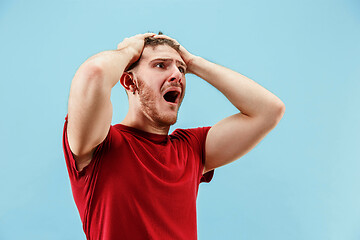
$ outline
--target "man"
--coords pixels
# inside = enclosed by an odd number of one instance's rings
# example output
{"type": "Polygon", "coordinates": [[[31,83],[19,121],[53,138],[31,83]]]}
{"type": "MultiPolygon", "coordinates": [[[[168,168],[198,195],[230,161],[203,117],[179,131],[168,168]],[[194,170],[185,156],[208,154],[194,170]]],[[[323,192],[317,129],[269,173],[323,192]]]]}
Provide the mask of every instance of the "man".
{"type": "Polygon", "coordinates": [[[134,36],[120,43],[117,50],[102,52],[90,58],[81,65],[74,77],[71,87],[68,106],[68,114],[64,128],[64,150],[74,198],[79,211],[87,239],[197,239],[196,214],[196,197],[200,182],[210,182],[214,169],[232,162],[247,153],[273,129],[283,116],[285,109],[284,104],[274,95],[253,81],[240,74],[189,53],[186,49],[168,36],[147,33],[134,36]],[[179,129],[168,135],[169,127],[176,122],[178,110],[183,99],[186,84],[185,73],[195,74],[209,83],[222,92],[233,105],[238,109],[239,113],[224,119],[210,128],[179,129]],[[124,120],[119,124],[112,126],[112,107],[110,99],[111,90],[119,80],[127,93],[129,102],[129,110],[124,120]]]}

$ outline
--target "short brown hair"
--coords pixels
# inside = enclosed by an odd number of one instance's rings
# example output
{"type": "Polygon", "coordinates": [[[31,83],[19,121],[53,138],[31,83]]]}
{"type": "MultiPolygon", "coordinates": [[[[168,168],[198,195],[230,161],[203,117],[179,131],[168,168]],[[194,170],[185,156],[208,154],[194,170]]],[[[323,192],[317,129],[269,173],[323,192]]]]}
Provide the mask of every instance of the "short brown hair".
{"type": "MultiPolygon", "coordinates": [[[[148,46],[150,46],[154,48],[157,46],[162,45],[167,45],[169,46],[178,52],[179,52],[180,45],[177,44],[173,41],[169,39],[164,38],[160,38],[148,37],[144,39],[144,48],[148,46]]],[[[136,67],[140,61],[141,55],[140,58],[135,62],[130,65],[126,70],[127,71],[128,71],[136,67]]],[[[162,35],[164,33],[160,32],[159,31],[158,35],[162,35]]]]}

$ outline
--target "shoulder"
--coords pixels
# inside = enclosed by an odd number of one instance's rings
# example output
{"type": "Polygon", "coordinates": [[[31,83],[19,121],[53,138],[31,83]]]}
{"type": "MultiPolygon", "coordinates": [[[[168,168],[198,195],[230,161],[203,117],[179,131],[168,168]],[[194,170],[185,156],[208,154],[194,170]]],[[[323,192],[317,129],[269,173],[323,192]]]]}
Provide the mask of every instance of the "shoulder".
{"type": "Polygon", "coordinates": [[[206,127],[187,128],[186,129],[178,128],[171,133],[171,135],[178,134],[193,134],[197,135],[200,134],[205,133],[211,128],[210,126],[206,126],[206,127]]]}
{"type": "Polygon", "coordinates": [[[110,125],[110,127],[106,137],[103,142],[96,147],[96,150],[99,151],[100,149],[104,151],[104,150],[108,150],[112,147],[118,143],[119,143],[123,142],[124,138],[126,138],[127,133],[120,128],[119,128],[117,124],[115,125],[110,125]]]}
{"type": "Polygon", "coordinates": [[[172,133],[170,134],[170,138],[174,140],[174,139],[178,139],[190,141],[192,140],[193,141],[195,140],[199,142],[199,143],[203,142],[206,138],[207,134],[211,127],[209,126],[205,127],[201,127],[184,129],[177,129],[172,133]]]}
{"type": "Polygon", "coordinates": [[[108,136],[107,136],[109,141],[117,141],[125,139],[123,138],[128,138],[132,136],[133,134],[122,125],[120,124],[113,124],[115,125],[111,125],[109,131],[108,136]]]}

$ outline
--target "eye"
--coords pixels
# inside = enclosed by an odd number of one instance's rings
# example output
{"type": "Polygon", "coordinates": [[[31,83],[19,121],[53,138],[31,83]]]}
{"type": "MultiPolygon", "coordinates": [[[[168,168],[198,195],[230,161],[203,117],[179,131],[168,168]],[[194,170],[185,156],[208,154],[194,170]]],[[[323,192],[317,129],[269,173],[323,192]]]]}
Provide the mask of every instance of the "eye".
{"type": "Polygon", "coordinates": [[[181,73],[185,73],[185,68],[182,67],[178,67],[178,68],[181,73]]]}
{"type": "Polygon", "coordinates": [[[159,68],[163,68],[166,66],[162,63],[158,63],[154,66],[159,68]]]}

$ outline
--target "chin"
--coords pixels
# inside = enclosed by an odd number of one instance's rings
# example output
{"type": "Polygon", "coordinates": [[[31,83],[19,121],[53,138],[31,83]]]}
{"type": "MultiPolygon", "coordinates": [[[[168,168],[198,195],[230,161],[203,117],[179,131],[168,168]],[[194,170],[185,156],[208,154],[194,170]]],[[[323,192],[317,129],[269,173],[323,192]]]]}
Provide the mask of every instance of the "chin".
{"type": "Polygon", "coordinates": [[[160,125],[169,126],[174,125],[177,121],[177,114],[160,114],[162,115],[158,115],[157,119],[154,120],[157,121],[160,125]]]}
{"type": "Polygon", "coordinates": [[[177,116],[167,116],[163,118],[161,122],[165,125],[174,125],[177,121],[177,116]]]}

